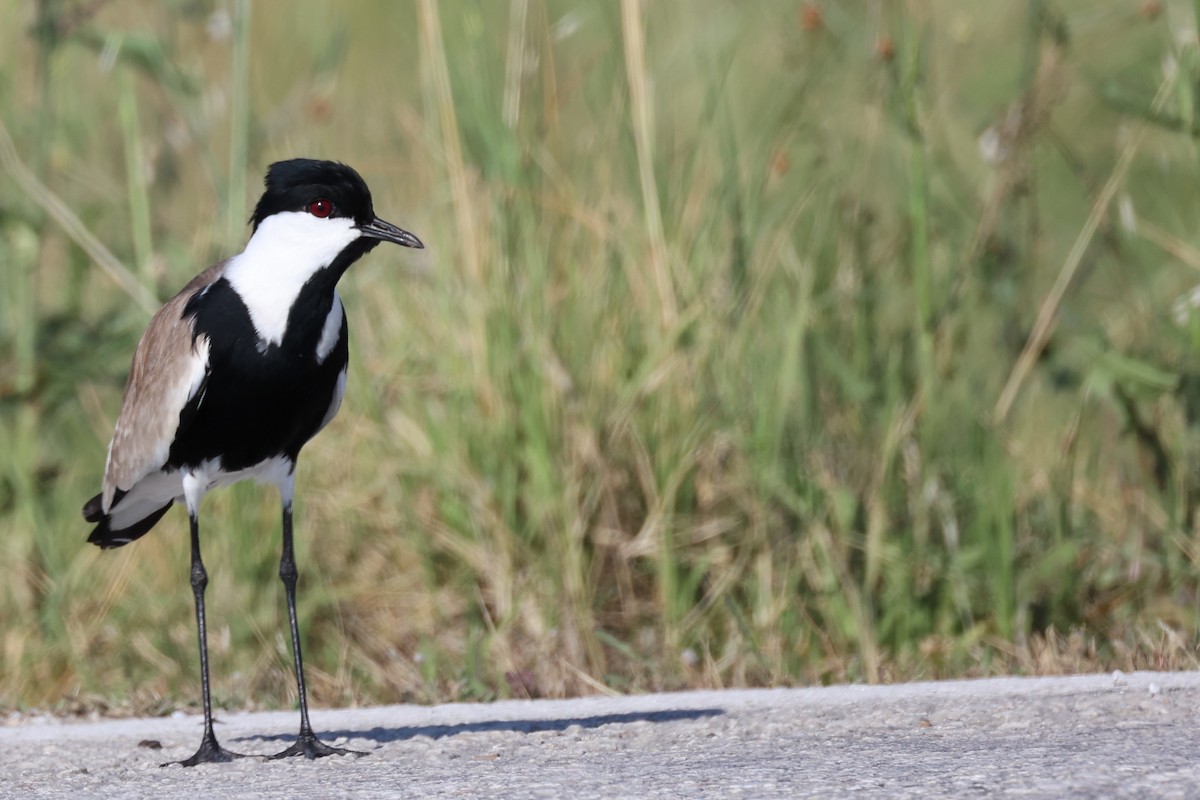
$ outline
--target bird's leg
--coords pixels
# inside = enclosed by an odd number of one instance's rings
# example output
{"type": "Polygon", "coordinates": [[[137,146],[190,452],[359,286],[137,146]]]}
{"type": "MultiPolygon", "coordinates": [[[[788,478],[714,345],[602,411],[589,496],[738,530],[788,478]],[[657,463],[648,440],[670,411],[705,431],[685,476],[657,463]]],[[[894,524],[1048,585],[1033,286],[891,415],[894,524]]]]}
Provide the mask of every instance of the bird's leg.
{"type": "Polygon", "coordinates": [[[300,729],[297,741],[292,746],[268,758],[277,759],[302,755],[310,759],[337,754],[366,755],[361,752],[329,746],[320,741],[313,732],[308,716],[307,701],[295,600],[298,574],[294,556],[292,514],[291,504],[285,501],[283,508],[283,543],[279,574],[281,580],[284,584],[298,690],[300,713],[300,729]]]}
{"type": "Polygon", "coordinates": [[[190,579],[195,601],[199,645],[204,713],[204,732],[200,747],[192,757],[176,763],[186,766],[194,766],[199,763],[226,762],[245,756],[224,749],[219,745],[214,734],[211,704],[204,595],[208,580],[206,571],[201,558],[199,542],[198,521],[194,510],[189,509],[191,544],[191,566],[190,579]]]}

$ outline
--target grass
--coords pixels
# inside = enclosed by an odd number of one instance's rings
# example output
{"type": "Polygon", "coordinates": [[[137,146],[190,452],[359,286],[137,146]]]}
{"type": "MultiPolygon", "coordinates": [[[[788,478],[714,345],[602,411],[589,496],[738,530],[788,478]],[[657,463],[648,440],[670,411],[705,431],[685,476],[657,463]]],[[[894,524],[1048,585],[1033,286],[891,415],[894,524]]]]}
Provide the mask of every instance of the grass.
{"type": "MultiPolygon", "coordinates": [[[[284,17],[248,0],[132,6],[39,0],[0,10],[0,491],[0,706],[159,711],[198,702],[184,515],[175,512],[137,546],[103,554],[87,546],[78,508],[97,488],[130,356],[151,304],[245,241],[244,219],[267,163],[298,154],[345,159],[369,179],[378,211],[430,244],[423,256],[376,252],[342,282],[352,330],[352,372],[344,411],[301,459],[297,524],[301,620],[315,704],[365,703],[1147,668],[1195,668],[1200,604],[1200,318],[1185,299],[1197,282],[1196,9],[1181,3],[1065,0],[966,6],[959,2],[579,3],[544,0],[339,7],[301,1],[284,17]]],[[[211,494],[203,513],[215,695],[222,706],[281,706],[294,702],[278,567],[278,501],[252,485],[211,494]]]]}

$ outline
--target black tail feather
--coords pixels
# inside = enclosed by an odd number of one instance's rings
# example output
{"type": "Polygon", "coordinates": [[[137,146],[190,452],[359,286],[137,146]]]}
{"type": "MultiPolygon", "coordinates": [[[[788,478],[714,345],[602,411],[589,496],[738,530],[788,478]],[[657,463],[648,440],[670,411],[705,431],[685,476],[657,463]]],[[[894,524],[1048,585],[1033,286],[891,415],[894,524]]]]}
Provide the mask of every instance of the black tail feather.
{"type": "MultiPolygon", "coordinates": [[[[111,517],[103,512],[102,495],[96,495],[85,504],[82,510],[85,520],[96,524],[87,541],[104,549],[110,549],[122,546],[136,540],[152,529],[171,507],[174,501],[170,501],[129,527],[113,531],[110,526],[111,517]]],[[[118,490],[114,502],[118,502],[125,493],[118,490]]]]}
{"type": "Polygon", "coordinates": [[[99,523],[104,517],[102,499],[102,494],[97,494],[85,503],[82,509],[82,514],[86,522],[99,523]]]}

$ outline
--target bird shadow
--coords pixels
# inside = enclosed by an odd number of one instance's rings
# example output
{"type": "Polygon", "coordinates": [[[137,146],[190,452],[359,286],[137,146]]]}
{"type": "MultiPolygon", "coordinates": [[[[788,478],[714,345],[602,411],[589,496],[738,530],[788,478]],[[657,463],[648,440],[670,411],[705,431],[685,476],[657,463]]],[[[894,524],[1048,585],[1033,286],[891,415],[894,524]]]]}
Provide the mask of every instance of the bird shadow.
{"type": "MultiPolygon", "coordinates": [[[[437,739],[469,733],[508,731],[523,733],[562,731],[575,726],[582,728],[595,728],[612,724],[629,724],[639,722],[660,723],[702,719],[726,714],[725,710],[718,708],[618,713],[554,719],[519,719],[489,720],[466,723],[394,727],[377,726],[363,730],[340,729],[318,731],[319,735],[331,739],[344,738],[368,739],[380,743],[398,742],[422,736],[437,739]]],[[[240,737],[235,741],[282,741],[295,739],[294,732],[277,734],[265,734],[240,737]]]]}

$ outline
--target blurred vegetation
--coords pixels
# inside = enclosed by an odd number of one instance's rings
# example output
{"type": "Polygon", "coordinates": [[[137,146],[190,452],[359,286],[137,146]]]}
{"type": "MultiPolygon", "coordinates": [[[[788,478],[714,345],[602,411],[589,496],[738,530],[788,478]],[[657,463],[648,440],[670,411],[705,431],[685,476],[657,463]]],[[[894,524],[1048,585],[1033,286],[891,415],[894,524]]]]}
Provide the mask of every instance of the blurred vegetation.
{"type": "MultiPolygon", "coordinates": [[[[331,704],[1138,668],[1195,668],[1200,606],[1200,292],[1197,6],[1164,0],[698,2],[541,0],[352,4],[177,0],[160,3],[26,0],[0,10],[0,706],[164,710],[199,700],[184,514],[175,512],[137,545],[106,554],[86,545],[80,504],[97,490],[130,356],[150,311],[204,265],[239,249],[266,164],[298,155],[344,159],[369,179],[379,212],[427,241],[424,254],[377,251],[342,282],[352,330],[350,393],[338,420],[306,449],[299,482],[300,609],[314,701],[331,704]]],[[[215,692],[219,705],[274,706],[294,702],[278,566],[277,498],[250,484],[211,494],[203,515],[215,692]]]]}

